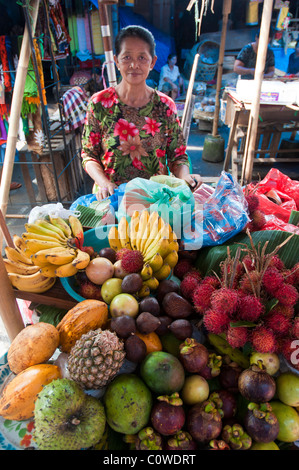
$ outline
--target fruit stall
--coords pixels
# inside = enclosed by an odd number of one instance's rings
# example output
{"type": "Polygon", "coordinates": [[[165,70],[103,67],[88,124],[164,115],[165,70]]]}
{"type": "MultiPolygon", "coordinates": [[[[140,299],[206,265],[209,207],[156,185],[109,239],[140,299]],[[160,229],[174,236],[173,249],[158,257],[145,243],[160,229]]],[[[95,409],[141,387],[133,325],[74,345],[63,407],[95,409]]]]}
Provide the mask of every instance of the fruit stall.
{"type": "Polygon", "coordinates": [[[133,451],[137,450],[198,452],[205,450],[297,450],[299,440],[299,334],[298,183],[272,169],[265,179],[242,188],[228,175],[223,173],[214,189],[202,186],[194,193],[181,181],[165,177],[163,181],[138,179],[128,183],[117,209],[117,222],[86,228],[77,213],[62,217],[50,213],[25,224],[23,234],[13,236],[13,246],[6,246],[3,261],[15,297],[33,301],[32,321],[15,334],[0,366],[0,449],[133,451]],[[182,233],[174,219],[185,217],[187,202],[192,216],[182,233]],[[155,201],[156,185],[170,198],[161,206],[161,192],[155,201]],[[176,198],[180,191],[190,191],[189,198],[176,198]]]}

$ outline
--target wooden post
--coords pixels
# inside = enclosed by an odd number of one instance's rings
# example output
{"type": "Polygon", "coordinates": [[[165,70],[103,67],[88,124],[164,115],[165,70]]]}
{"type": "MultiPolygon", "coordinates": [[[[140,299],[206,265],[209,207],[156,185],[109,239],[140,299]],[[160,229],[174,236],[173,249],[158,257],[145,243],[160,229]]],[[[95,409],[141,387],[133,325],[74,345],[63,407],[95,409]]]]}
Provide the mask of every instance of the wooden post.
{"type": "Polygon", "coordinates": [[[1,316],[2,320],[10,341],[12,341],[17,335],[25,326],[18,306],[12,286],[7,273],[3,259],[0,253],[0,270],[1,288],[0,311],[1,316]]]}
{"type": "Polygon", "coordinates": [[[111,36],[109,18],[108,14],[107,5],[110,2],[105,2],[98,0],[99,14],[101,26],[101,32],[102,36],[106,62],[107,66],[107,70],[109,83],[110,86],[116,86],[117,84],[116,74],[115,70],[114,57],[111,36]]]}
{"type": "Polygon", "coordinates": [[[251,109],[249,117],[246,142],[242,166],[241,185],[249,183],[252,178],[252,174],[255,148],[259,116],[261,87],[264,73],[269,37],[270,26],[272,17],[273,0],[264,0],[258,48],[256,65],[254,79],[254,94],[251,106],[251,109]]]}
{"type": "Polygon", "coordinates": [[[185,133],[185,128],[187,120],[188,113],[191,102],[192,95],[194,84],[197,68],[199,56],[198,52],[194,57],[194,61],[193,64],[189,81],[184,109],[181,124],[183,129],[184,135],[185,133]]]}
{"type": "Polygon", "coordinates": [[[216,91],[215,110],[213,123],[212,134],[214,136],[216,136],[218,132],[219,117],[220,107],[220,94],[222,82],[223,66],[223,62],[225,50],[226,35],[227,31],[228,17],[231,11],[232,0],[223,0],[223,12],[222,29],[220,46],[219,53],[218,65],[217,78],[216,91]]]}
{"type": "MultiPolygon", "coordinates": [[[[29,30],[25,27],[20,54],[17,70],[15,83],[12,98],[10,118],[5,155],[2,174],[0,190],[0,208],[4,217],[5,217],[6,213],[11,182],[13,171],[16,147],[17,142],[20,116],[27,73],[31,50],[29,38],[29,30]]],[[[32,29],[34,32],[37,20],[39,5],[39,0],[31,0],[32,14],[32,29]]],[[[3,239],[1,232],[0,235],[1,247],[3,239]]]]}

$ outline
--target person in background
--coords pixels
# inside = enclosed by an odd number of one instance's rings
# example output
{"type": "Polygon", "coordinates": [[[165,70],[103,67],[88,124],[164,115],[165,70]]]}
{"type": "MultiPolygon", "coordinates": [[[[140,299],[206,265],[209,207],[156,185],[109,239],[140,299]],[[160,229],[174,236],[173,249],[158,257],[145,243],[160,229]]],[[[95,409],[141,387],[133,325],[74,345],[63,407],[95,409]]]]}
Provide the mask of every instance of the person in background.
{"type": "Polygon", "coordinates": [[[184,180],[194,190],[201,185],[201,175],[190,174],[189,167],[189,160],[186,150],[186,143],[177,113],[176,105],[172,99],[163,93],[148,86],[146,80],[150,71],[154,68],[157,58],[155,54],[155,41],[150,31],[140,26],[130,25],[119,32],[115,41],[115,54],[114,59],[121,76],[121,81],[115,86],[99,91],[90,98],[88,105],[82,140],[82,153],[83,167],[94,181],[93,191],[99,200],[109,197],[119,185],[138,177],[146,179],[158,174],[166,175],[170,172],[176,177],[184,180]]]}
{"type": "Polygon", "coordinates": [[[289,75],[295,75],[299,76],[299,41],[298,39],[295,46],[295,50],[294,52],[290,54],[289,59],[287,71],[288,76],[289,75]]]}
{"type": "Polygon", "coordinates": [[[176,54],[170,54],[167,60],[167,64],[161,68],[159,85],[157,89],[168,95],[174,100],[179,96],[181,87],[184,89],[184,81],[180,74],[179,68],[176,64],[177,62],[177,58],[176,54]]]}
{"type": "MultiPolygon", "coordinates": [[[[243,47],[239,53],[235,61],[234,66],[234,72],[241,76],[241,79],[253,79],[255,71],[257,55],[259,40],[260,32],[258,32],[255,37],[255,41],[243,47]]],[[[266,57],[265,67],[264,74],[264,78],[269,78],[273,77],[275,70],[275,59],[273,51],[268,47],[266,57]]],[[[269,44],[272,39],[272,31],[270,31],[269,40],[269,44]]]]}

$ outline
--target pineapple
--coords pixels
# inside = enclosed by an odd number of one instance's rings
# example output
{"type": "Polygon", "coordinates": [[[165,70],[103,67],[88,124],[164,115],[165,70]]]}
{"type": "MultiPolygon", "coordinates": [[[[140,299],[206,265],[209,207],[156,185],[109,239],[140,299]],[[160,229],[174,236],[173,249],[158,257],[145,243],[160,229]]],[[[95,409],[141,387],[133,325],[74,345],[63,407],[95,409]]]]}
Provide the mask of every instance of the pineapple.
{"type": "Polygon", "coordinates": [[[85,389],[92,389],[96,390],[105,386],[110,382],[122,366],[125,358],[125,354],[123,341],[119,339],[115,333],[108,330],[96,329],[82,335],[76,342],[69,354],[68,361],[68,369],[72,379],[85,389]]]}

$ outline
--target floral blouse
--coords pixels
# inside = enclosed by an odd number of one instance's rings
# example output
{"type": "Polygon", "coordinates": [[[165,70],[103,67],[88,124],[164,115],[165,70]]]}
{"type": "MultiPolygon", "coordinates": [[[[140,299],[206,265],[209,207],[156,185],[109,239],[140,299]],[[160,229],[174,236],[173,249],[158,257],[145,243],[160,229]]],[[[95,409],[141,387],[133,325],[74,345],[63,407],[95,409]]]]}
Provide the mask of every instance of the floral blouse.
{"type": "MultiPolygon", "coordinates": [[[[93,95],[89,101],[82,138],[82,150],[83,168],[88,161],[95,161],[99,163],[108,179],[117,184],[125,183],[136,177],[149,179],[152,175],[173,173],[179,165],[189,165],[189,160],[186,151],[186,144],[177,114],[176,106],[173,100],[159,91],[154,90],[152,101],[140,108],[129,107],[120,100],[114,88],[110,87],[93,95]]],[[[97,190],[96,185],[92,191],[97,190]]]]}

